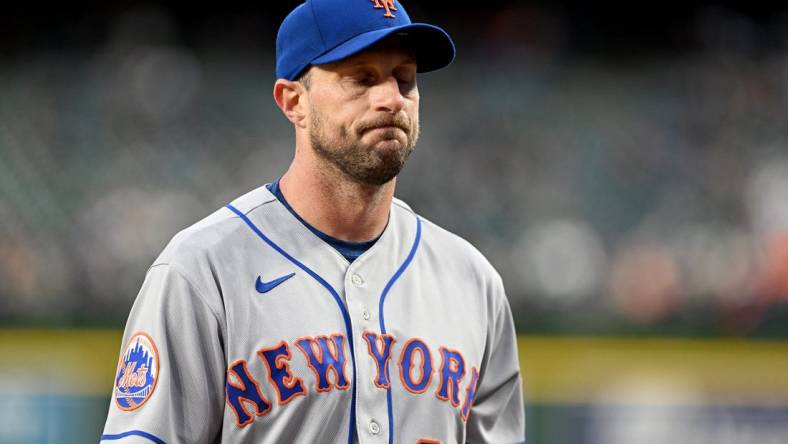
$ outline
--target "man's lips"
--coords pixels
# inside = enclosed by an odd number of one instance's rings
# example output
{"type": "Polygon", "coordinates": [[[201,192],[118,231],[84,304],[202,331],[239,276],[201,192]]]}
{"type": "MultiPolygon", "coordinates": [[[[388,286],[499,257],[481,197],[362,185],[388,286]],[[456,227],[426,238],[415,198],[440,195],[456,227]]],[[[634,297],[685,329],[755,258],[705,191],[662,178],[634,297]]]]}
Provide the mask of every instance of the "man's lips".
{"type": "Polygon", "coordinates": [[[370,128],[364,131],[366,132],[378,130],[387,130],[398,129],[406,133],[408,133],[406,129],[400,126],[394,125],[385,125],[381,126],[378,126],[370,128]]]}

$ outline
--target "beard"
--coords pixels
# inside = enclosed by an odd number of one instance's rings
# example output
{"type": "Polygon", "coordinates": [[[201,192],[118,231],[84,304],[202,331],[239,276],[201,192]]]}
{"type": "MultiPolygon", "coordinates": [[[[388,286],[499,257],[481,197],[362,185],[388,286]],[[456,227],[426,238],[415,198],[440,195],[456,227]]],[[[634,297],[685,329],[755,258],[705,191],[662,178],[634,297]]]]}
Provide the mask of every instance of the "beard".
{"type": "Polygon", "coordinates": [[[380,186],[389,182],[399,174],[416,145],[419,135],[419,124],[417,115],[413,120],[405,112],[392,116],[381,117],[359,124],[355,129],[338,126],[334,134],[330,134],[326,119],[313,108],[311,114],[310,140],[313,149],[317,155],[334,166],[345,175],[357,183],[368,185],[380,186]],[[373,129],[377,133],[368,135],[371,141],[366,143],[362,141],[363,137],[373,129]]]}

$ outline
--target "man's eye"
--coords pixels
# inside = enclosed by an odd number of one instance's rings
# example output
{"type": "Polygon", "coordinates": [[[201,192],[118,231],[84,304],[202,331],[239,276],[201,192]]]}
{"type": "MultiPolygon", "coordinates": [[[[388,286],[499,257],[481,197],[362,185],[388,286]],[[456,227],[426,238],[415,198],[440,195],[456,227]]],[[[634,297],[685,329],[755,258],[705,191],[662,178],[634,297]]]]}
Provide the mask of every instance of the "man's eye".
{"type": "Polygon", "coordinates": [[[415,83],[416,79],[416,73],[415,69],[399,69],[393,72],[398,81],[403,84],[408,84],[415,83]]]}
{"type": "Polygon", "coordinates": [[[368,85],[374,82],[374,77],[368,74],[360,74],[355,76],[354,75],[353,79],[356,83],[364,85],[368,85]]]}

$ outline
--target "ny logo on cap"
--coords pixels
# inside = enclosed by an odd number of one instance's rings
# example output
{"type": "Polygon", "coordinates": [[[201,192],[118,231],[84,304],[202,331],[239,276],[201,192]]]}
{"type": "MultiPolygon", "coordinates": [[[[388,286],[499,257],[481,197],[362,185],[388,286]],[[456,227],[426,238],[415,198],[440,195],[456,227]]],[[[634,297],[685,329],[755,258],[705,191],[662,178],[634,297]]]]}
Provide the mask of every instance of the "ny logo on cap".
{"type": "Polygon", "coordinates": [[[371,0],[374,4],[373,8],[380,9],[385,8],[385,12],[384,17],[395,18],[395,15],[390,12],[393,11],[397,11],[396,7],[393,0],[371,0]]]}

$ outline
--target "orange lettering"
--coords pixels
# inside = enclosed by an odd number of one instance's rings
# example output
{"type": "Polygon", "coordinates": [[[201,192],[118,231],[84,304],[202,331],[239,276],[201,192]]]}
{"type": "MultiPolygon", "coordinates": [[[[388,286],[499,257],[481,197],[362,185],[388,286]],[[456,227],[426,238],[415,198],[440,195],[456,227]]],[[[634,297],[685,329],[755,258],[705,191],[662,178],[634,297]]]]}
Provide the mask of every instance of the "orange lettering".
{"type": "Polygon", "coordinates": [[[396,7],[393,0],[371,0],[374,4],[373,8],[380,9],[384,9],[385,7],[385,12],[384,17],[391,18],[395,18],[396,16],[390,12],[393,11],[397,11],[396,7]]]}
{"type": "Polygon", "coordinates": [[[136,362],[129,362],[124,369],[123,375],[118,385],[119,388],[138,387],[144,387],[146,384],[146,377],[148,370],[147,366],[143,364],[139,369],[136,369],[136,362]]]}
{"type": "Polygon", "coordinates": [[[138,387],[142,387],[146,385],[146,381],[147,367],[143,364],[137,372],[137,376],[136,386],[138,387]]]}
{"type": "Polygon", "coordinates": [[[133,385],[134,375],[136,364],[135,362],[131,362],[126,365],[124,371],[123,376],[119,384],[119,388],[125,388],[133,385]]]}

